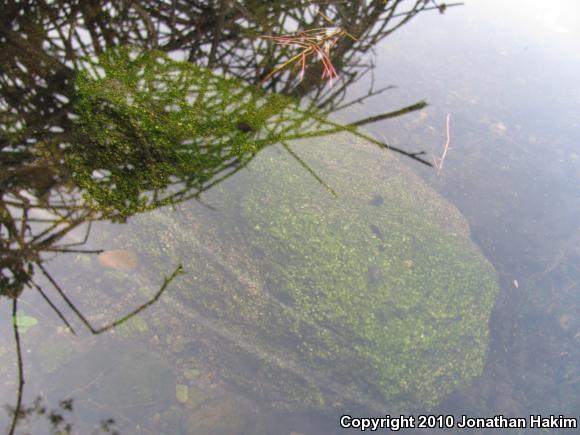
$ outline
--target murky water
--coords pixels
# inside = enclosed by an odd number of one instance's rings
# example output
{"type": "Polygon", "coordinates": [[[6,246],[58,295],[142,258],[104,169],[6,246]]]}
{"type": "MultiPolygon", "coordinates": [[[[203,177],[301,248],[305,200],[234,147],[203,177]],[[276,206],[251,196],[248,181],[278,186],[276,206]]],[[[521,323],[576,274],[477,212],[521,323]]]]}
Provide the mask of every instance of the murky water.
{"type": "MultiPolygon", "coordinates": [[[[578,282],[580,278],[580,151],[578,137],[578,7],[572,2],[528,2],[525,6],[478,0],[440,10],[431,2],[377,2],[333,2],[323,10],[309,2],[175,2],[170,5],[121,6],[111,1],[100,8],[63,2],[50,6],[11,6],[1,13],[2,109],[1,183],[2,287],[0,334],[0,425],[6,433],[239,434],[340,434],[340,415],[375,417],[425,414],[476,417],[522,417],[529,427],[517,429],[415,429],[408,433],[534,433],[529,415],[580,417],[580,323],[578,282]],[[298,52],[260,37],[330,26],[328,19],[344,30],[329,53],[340,78],[332,87],[319,78],[325,69],[312,52],[299,82],[301,63],[268,77],[269,72],[298,52]]],[[[550,428],[545,433],[575,433],[578,429],[550,428]]]]}

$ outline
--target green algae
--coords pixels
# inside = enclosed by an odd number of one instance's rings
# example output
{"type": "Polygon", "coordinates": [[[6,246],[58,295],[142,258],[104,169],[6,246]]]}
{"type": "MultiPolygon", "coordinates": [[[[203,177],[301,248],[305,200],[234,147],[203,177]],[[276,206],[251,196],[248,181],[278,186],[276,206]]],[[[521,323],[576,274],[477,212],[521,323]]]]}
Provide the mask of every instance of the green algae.
{"type": "Polygon", "coordinates": [[[191,65],[172,61],[154,52],[132,56],[129,50],[100,58],[105,77],[79,75],[79,140],[67,157],[90,205],[118,220],[148,210],[130,220],[126,233],[116,241],[140,253],[149,265],[140,279],[143,285],[182,263],[187,274],[176,281],[164,299],[173,315],[179,314],[182,323],[195,322],[205,328],[204,342],[208,343],[221,377],[268,400],[272,405],[292,409],[345,408],[353,405],[406,412],[434,406],[447,394],[466,385],[482,373],[487,349],[489,316],[497,290],[495,271],[469,239],[469,229],[461,214],[392,157],[354,135],[333,126],[333,135],[323,138],[317,132],[322,116],[303,110],[292,100],[262,93],[238,81],[227,79],[191,65]],[[182,201],[190,197],[171,183],[176,180],[197,194],[202,191],[211,208],[200,208],[182,201]],[[234,158],[250,171],[232,171],[229,178],[220,176],[234,158]],[[265,148],[288,137],[306,137],[311,139],[265,148]],[[176,205],[170,210],[158,209],[165,204],[176,205]]]}
{"type": "MultiPolygon", "coordinates": [[[[470,243],[468,230],[458,212],[439,198],[409,172],[402,170],[394,159],[386,159],[383,153],[361,144],[353,144],[348,137],[342,141],[334,137],[332,143],[305,144],[296,148],[336,191],[338,198],[320,194],[319,187],[296,175],[293,161],[265,152],[251,169],[257,174],[254,187],[244,199],[244,209],[255,228],[251,242],[264,251],[268,261],[262,269],[276,281],[274,293],[282,291],[292,296],[294,309],[312,322],[342,333],[354,347],[346,349],[329,340],[328,364],[341,359],[366,361],[362,371],[356,366],[349,369],[348,374],[368,378],[385,393],[386,398],[410,397],[424,406],[434,406],[443,396],[481,373],[483,368],[488,335],[487,321],[497,289],[493,268],[470,243]],[[369,225],[379,225],[386,238],[381,245],[376,244],[369,225]],[[383,196],[385,204],[380,207],[369,205],[370,192],[383,196]],[[369,267],[381,270],[381,282],[368,282],[369,267]],[[277,167],[275,177],[267,171],[273,164],[277,167]],[[382,160],[381,166],[367,163],[382,160]]],[[[320,359],[320,349],[314,349],[309,359],[320,359]]],[[[345,376],[338,370],[335,376],[345,376]]]]}
{"type": "Polygon", "coordinates": [[[78,74],[75,84],[77,89],[74,144],[67,149],[66,160],[75,181],[83,190],[87,205],[92,206],[107,217],[123,219],[133,214],[175,202],[192,192],[199,192],[229,171],[242,166],[258,151],[277,137],[276,131],[260,137],[250,133],[263,129],[265,123],[272,115],[280,112],[291,100],[273,95],[267,96],[248,86],[241,86],[239,81],[220,77],[186,62],[175,62],[159,51],[140,51],[128,47],[109,51],[97,59],[91,60],[85,70],[78,74]]]}

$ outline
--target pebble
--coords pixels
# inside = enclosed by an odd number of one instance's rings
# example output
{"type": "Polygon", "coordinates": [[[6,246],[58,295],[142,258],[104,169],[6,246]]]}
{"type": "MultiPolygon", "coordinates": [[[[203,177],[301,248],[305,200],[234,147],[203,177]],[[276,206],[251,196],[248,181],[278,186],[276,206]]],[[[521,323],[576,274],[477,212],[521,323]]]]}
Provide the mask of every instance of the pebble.
{"type": "Polygon", "coordinates": [[[187,402],[189,394],[188,393],[188,386],[184,384],[177,384],[176,387],[176,399],[178,402],[183,404],[187,402]]]}

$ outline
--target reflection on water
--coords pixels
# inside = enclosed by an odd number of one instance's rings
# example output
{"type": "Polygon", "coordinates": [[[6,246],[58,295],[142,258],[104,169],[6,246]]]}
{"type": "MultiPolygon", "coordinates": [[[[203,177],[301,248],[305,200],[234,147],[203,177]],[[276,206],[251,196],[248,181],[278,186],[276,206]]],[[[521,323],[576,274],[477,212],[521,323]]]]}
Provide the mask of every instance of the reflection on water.
{"type": "MultiPolygon", "coordinates": [[[[14,3],[3,12],[1,151],[2,315],[0,350],[0,401],[8,406],[0,426],[37,433],[183,433],[187,434],[336,433],[340,410],[378,415],[427,410],[477,416],[577,413],[578,351],[578,263],[577,209],[569,201],[578,198],[566,179],[543,192],[562,194],[561,213],[537,203],[548,217],[532,222],[493,193],[513,182],[515,149],[533,165],[520,141],[525,133],[507,120],[476,117],[478,96],[459,95],[460,105],[429,110],[422,98],[437,102],[444,86],[426,86],[421,78],[396,76],[425,95],[395,94],[389,81],[376,88],[369,55],[380,41],[419,14],[434,22],[453,11],[433,2],[376,2],[205,2],[76,4],[65,2],[26,8],[14,3]],[[329,20],[357,37],[341,39],[333,49],[333,61],[343,80],[331,88],[319,80],[323,66],[314,62],[301,82],[291,69],[264,84],[270,94],[252,87],[294,52],[257,36],[327,26],[329,20]],[[436,178],[427,144],[441,142],[442,126],[433,121],[433,112],[454,112],[452,123],[474,123],[470,132],[452,124],[452,149],[444,171],[436,178]],[[499,272],[501,292],[495,300],[495,273],[469,240],[469,228],[461,214],[392,157],[396,153],[460,207],[468,219],[475,239],[499,272]],[[485,137],[504,145],[500,167],[477,143],[485,137]],[[385,121],[398,126],[389,141],[384,140],[385,121]],[[481,204],[462,198],[468,192],[479,192],[481,204]],[[503,235],[502,225],[527,231],[503,235]],[[563,244],[549,242],[553,234],[568,238],[563,244]],[[538,223],[559,229],[536,232],[538,223]],[[374,103],[388,95],[390,108],[374,103]],[[468,152],[460,150],[459,143],[472,144],[468,152]],[[368,84],[360,98],[352,94],[368,84]]],[[[405,66],[431,58],[422,45],[406,39],[408,46],[398,63],[405,66]]],[[[558,169],[577,170],[569,161],[555,164],[545,176],[559,182],[558,169]]],[[[533,198],[529,182],[516,185],[523,197],[533,198]]],[[[529,140],[529,147],[549,146],[541,136],[529,140]]],[[[499,103],[489,100],[484,106],[493,112],[499,103]]],[[[562,156],[575,158],[562,146],[562,156]]]]}

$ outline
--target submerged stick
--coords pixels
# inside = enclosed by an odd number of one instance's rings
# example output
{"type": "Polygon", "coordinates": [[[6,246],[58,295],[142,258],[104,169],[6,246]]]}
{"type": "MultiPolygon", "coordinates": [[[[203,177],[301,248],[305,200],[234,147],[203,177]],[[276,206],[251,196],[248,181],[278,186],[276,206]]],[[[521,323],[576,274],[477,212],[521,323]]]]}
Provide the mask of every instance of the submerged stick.
{"type": "Polygon", "coordinates": [[[24,383],[24,375],[21,344],[18,327],[17,318],[18,309],[17,304],[18,299],[14,296],[12,306],[12,324],[17,356],[18,378],[18,388],[15,408],[8,435],[14,435],[18,420],[21,416],[22,403],[24,383]]]}
{"type": "Polygon", "coordinates": [[[445,158],[449,149],[450,137],[450,115],[448,112],[446,120],[446,129],[447,139],[445,144],[443,148],[443,152],[440,158],[433,157],[433,161],[438,171],[438,173],[442,170],[445,158]]]}

